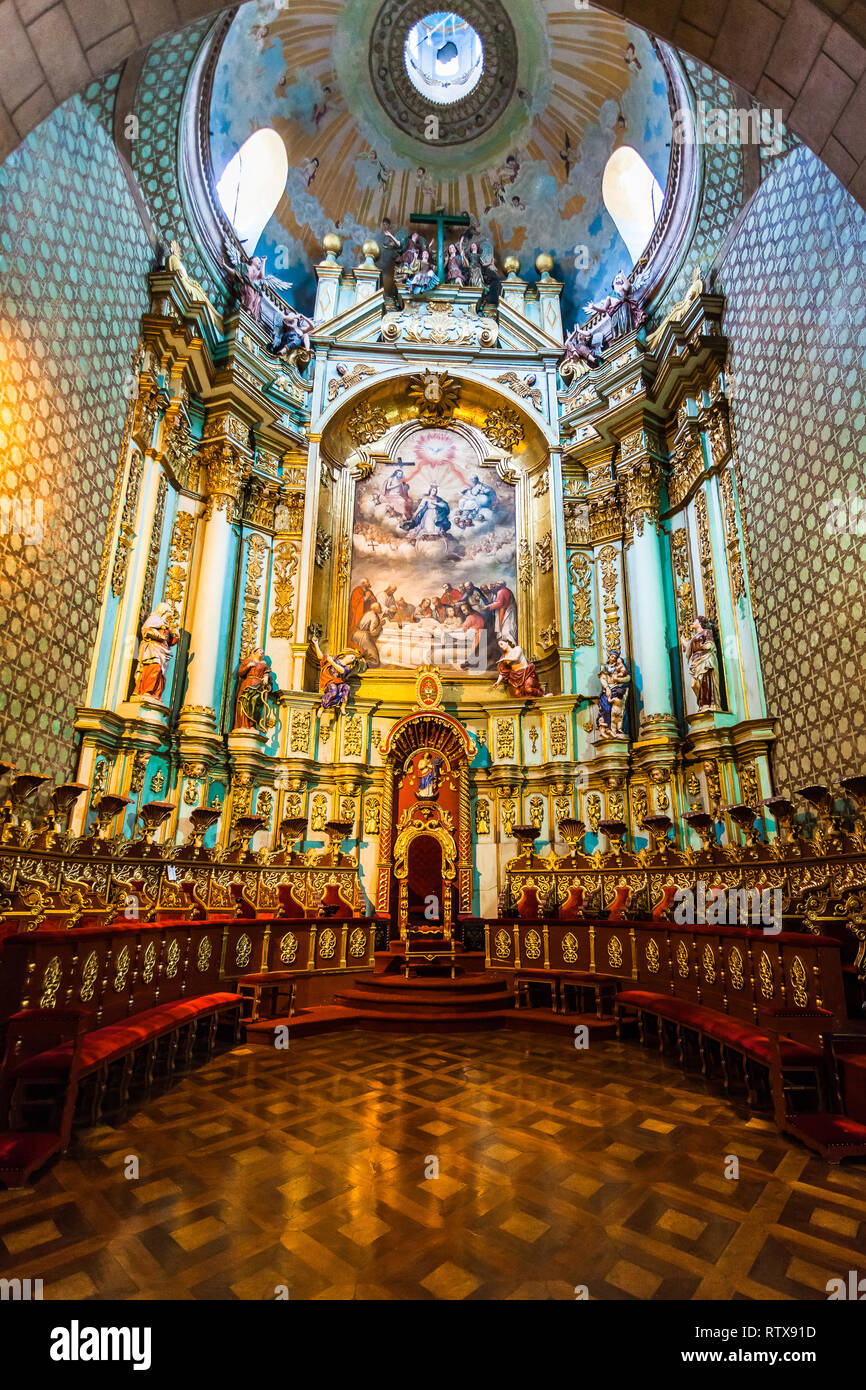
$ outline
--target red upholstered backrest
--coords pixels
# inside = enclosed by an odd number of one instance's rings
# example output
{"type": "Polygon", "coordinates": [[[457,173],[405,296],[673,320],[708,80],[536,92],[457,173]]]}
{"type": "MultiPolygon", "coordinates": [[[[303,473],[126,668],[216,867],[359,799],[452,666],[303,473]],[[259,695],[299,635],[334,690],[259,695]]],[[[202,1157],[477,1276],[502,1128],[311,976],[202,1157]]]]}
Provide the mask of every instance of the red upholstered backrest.
{"type": "Polygon", "coordinates": [[[560,919],[571,920],[583,917],[584,889],[578,884],[572,884],[567,898],[560,907],[558,915],[560,919]]]}
{"type": "Polygon", "coordinates": [[[609,920],[621,920],[629,904],[631,894],[631,890],[628,885],[618,885],[615,892],[614,897],[609,909],[609,920]]]}
{"type": "Polygon", "coordinates": [[[518,915],[522,919],[535,918],[539,917],[538,900],[538,891],[536,886],[526,883],[517,906],[518,915]]]}

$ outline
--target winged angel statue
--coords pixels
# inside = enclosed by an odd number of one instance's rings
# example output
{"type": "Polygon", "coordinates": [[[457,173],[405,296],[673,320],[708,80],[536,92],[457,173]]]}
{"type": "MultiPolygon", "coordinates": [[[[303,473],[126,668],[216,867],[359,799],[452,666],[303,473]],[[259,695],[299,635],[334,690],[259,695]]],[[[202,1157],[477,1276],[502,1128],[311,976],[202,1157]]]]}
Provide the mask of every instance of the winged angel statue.
{"type": "Polygon", "coordinates": [[[227,273],[235,300],[257,322],[262,320],[263,288],[277,292],[292,288],[292,284],[266,272],[266,258],[256,255],[248,261],[244,260],[236,247],[226,240],[224,246],[228,261],[221,262],[227,273]]]}

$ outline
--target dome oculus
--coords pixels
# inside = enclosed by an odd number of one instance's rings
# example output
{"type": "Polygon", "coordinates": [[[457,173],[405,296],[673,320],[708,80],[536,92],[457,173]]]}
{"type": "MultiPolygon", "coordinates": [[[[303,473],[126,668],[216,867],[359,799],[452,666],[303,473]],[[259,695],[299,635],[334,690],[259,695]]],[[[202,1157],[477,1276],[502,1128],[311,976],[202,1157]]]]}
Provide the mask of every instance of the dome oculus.
{"type": "Polygon", "coordinates": [[[403,59],[407,75],[417,91],[433,103],[445,105],[461,100],[475,89],[482,76],[484,65],[484,48],[479,34],[465,19],[453,12],[438,11],[426,15],[411,27],[405,41],[403,59]]]}

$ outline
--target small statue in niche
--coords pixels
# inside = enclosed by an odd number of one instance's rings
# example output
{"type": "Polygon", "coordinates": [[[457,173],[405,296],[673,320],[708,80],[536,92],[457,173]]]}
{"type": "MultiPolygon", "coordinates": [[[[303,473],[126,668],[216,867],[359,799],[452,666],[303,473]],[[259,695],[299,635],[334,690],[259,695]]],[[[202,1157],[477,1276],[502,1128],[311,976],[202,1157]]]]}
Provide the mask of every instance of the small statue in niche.
{"type": "Polygon", "coordinates": [[[511,695],[517,698],[535,698],[544,697],[546,693],[540,685],[535,665],[527,659],[523,650],[516,642],[503,638],[498,641],[502,656],[497,664],[498,676],[493,689],[505,685],[511,695]]]}
{"type": "Polygon", "coordinates": [[[240,662],[238,673],[239,683],[235,706],[234,729],[254,729],[263,734],[268,734],[276,722],[269,700],[276,692],[274,676],[263,650],[258,648],[240,662]]]}
{"type": "Polygon", "coordinates": [[[627,738],[626,703],[631,678],[627,664],[618,650],[611,650],[607,660],[600,670],[601,693],[598,701],[597,728],[601,738],[627,738]]]}
{"type": "Polygon", "coordinates": [[[692,687],[700,711],[719,709],[718,664],[715,633],[712,625],[705,616],[699,615],[693,621],[691,634],[681,640],[689,668],[692,687]]]}
{"type": "Polygon", "coordinates": [[[162,700],[166,685],[168,661],[179,638],[179,633],[172,605],[163,601],[151,612],[142,625],[141,638],[137,659],[133,695],[139,697],[151,697],[158,701],[162,700]]]}
{"type": "Polygon", "coordinates": [[[437,800],[441,777],[441,769],[445,759],[441,755],[425,750],[418,761],[417,770],[419,777],[416,797],[420,800],[437,800]]]}

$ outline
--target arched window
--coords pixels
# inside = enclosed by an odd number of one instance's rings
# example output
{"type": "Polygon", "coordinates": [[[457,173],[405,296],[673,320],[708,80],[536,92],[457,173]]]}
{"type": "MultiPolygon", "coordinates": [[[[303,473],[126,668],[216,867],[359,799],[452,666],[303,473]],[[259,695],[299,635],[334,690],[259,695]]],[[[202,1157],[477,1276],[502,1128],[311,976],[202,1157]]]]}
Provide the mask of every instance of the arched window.
{"type": "Polygon", "coordinates": [[[248,254],[252,255],[260,236],[276,207],[285,189],[288,172],[288,160],[284,142],[277,132],[269,128],[261,128],[253,133],[230,160],[218,182],[217,189],[220,202],[248,254]]]}
{"type": "Polygon", "coordinates": [[[602,183],[603,201],[629,251],[634,263],[647,246],[660,213],[663,197],[661,186],[640,154],[632,146],[624,145],[613,152],[605,168],[602,183]]]}

